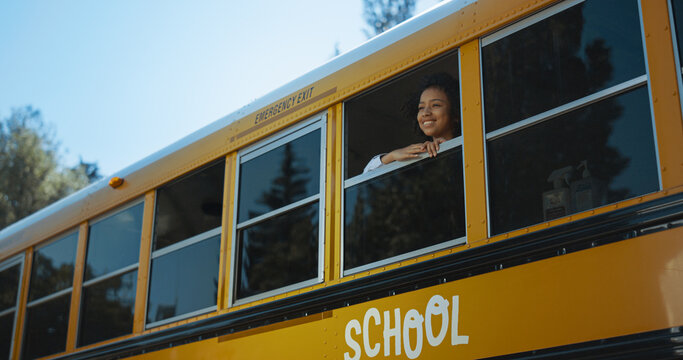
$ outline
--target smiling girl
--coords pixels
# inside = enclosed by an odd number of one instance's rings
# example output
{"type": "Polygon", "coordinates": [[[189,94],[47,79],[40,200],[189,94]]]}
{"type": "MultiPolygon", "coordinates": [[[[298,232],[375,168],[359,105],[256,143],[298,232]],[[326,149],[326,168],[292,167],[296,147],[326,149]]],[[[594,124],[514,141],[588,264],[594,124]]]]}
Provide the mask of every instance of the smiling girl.
{"type": "Polygon", "coordinates": [[[438,73],[426,76],[421,80],[420,95],[415,103],[407,105],[409,115],[417,120],[416,126],[429,140],[394,150],[388,153],[375,156],[365,167],[364,173],[395,161],[405,161],[418,158],[421,153],[426,153],[431,157],[435,157],[439,149],[439,144],[459,136],[460,131],[459,124],[459,95],[456,81],[446,73],[438,73]]]}

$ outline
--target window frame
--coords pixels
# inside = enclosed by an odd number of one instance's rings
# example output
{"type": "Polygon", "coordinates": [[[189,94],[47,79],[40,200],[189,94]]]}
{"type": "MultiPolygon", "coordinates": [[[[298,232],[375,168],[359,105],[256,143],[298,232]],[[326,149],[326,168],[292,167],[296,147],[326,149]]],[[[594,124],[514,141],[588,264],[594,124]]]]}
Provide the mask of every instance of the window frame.
{"type": "MultiPolygon", "coordinates": [[[[220,226],[215,228],[163,248],[150,256],[149,262],[150,264],[149,269],[151,270],[152,260],[199,243],[221,234],[222,227],[220,226]]],[[[151,288],[151,271],[147,283],[147,297],[145,300],[145,330],[179,321],[208,313],[217,310],[217,304],[200,309],[174,316],[166,319],[147,323],[147,315],[149,303],[149,296],[151,288]]]]}
{"type": "Polygon", "coordinates": [[[193,245],[199,243],[212,237],[221,234],[222,227],[219,226],[215,228],[163,248],[152,253],[149,258],[149,262],[150,276],[148,276],[147,287],[147,297],[145,300],[145,330],[182,320],[214,311],[217,309],[217,305],[215,305],[200,309],[191,312],[178,315],[163,320],[152,322],[147,322],[147,318],[149,302],[149,296],[151,288],[151,278],[152,260],[193,245]]]}
{"type": "MultiPolygon", "coordinates": [[[[150,254],[148,258],[148,267],[149,271],[146,282],[146,293],[144,309],[144,329],[146,330],[183,320],[215,311],[218,309],[218,298],[215,305],[174,316],[163,320],[152,322],[147,322],[147,317],[149,309],[149,302],[152,283],[152,266],[153,260],[168,254],[196,244],[215,236],[222,234],[222,224],[214,228],[164,247],[158,250],[154,250],[154,235],[157,213],[157,205],[158,197],[156,194],[159,188],[185,178],[217,164],[219,159],[208,162],[198,168],[190,171],[175,179],[154,189],[155,192],[152,221],[152,231],[150,241],[150,254]]],[[[228,165],[224,158],[225,157],[221,157],[225,167],[228,165]]],[[[223,177],[223,184],[225,184],[225,171],[223,177]]],[[[220,262],[217,269],[220,273],[220,262]]],[[[226,215],[222,214],[221,219],[226,215]]]]}
{"type": "MultiPolygon", "coordinates": [[[[91,344],[83,345],[79,344],[82,321],[82,306],[86,287],[92,286],[104,281],[117,277],[134,270],[139,271],[139,266],[140,262],[139,255],[140,248],[138,251],[138,260],[134,263],[112,271],[103,275],[82,282],[79,305],[78,325],[76,331],[76,348],[90,346],[111,339],[105,339],[91,344]]],[[[87,266],[87,250],[90,244],[90,239],[91,227],[102,221],[107,219],[140,204],[143,204],[143,212],[141,224],[144,218],[144,197],[139,197],[121,206],[111,210],[94,218],[88,222],[88,237],[86,241],[86,247],[83,272],[83,279],[85,276],[85,269],[87,266]]],[[[139,248],[142,246],[142,228],[141,233],[139,248]]],[[[131,327],[131,335],[134,330],[131,327]]]]}
{"type": "MultiPolygon", "coordinates": [[[[74,249],[74,268],[70,287],[58,291],[38,299],[31,301],[28,300],[30,295],[32,274],[35,269],[35,262],[33,262],[31,266],[31,271],[29,277],[28,285],[26,289],[27,293],[27,298],[26,307],[23,316],[25,326],[21,335],[22,339],[21,344],[21,351],[23,355],[26,339],[26,334],[29,329],[27,322],[30,308],[40,305],[68,294],[71,298],[73,297],[74,281],[73,276],[75,276],[76,264],[78,261],[78,255],[77,251],[80,234],[80,227],[75,227],[49,239],[36,247],[32,251],[33,261],[35,261],[35,253],[40,250],[52,244],[65,239],[70,236],[76,234],[76,249],[74,249]]],[[[71,314],[71,310],[69,307],[67,315],[67,319],[73,315],[77,316],[80,314],[71,314]]],[[[67,338],[64,344],[64,349],[67,349],[67,338]]],[[[44,355],[47,357],[54,355],[55,353],[48,355],[44,355]]],[[[67,322],[67,334],[69,330],[68,327],[68,319],[67,322]]]]}
{"type": "MultiPolygon", "coordinates": [[[[89,246],[90,237],[90,228],[100,222],[142,203],[144,204],[144,197],[141,197],[130,202],[125,205],[109,211],[106,213],[95,218],[95,219],[88,223],[88,242],[86,245],[86,253],[85,264],[87,267],[87,246],[89,246]]],[[[139,268],[139,256],[137,262],[112,271],[106,274],[95,277],[82,283],[82,288],[101,282],[135,269],[139,268]]]]}
{"type": "Polygon", "coordinates": [[[232,220],[230,266],[229,272],[228,307],[237,306],[321,283],[324,279],[325,257],[325,199],[326,191],[327,115],[327,111],[312,116],[302,122],[281,131],[239,151],[236,156],[234,181],[235,191],[232,220]],[[237,254],[239,250],[237,234],[240,229],[269,220],[292,210],[312,204],[318,201],[318,258],[317,277],[236,300],[235,279],[238,273],[237,254]],[[242,163],[256,158],[272,150],[313,132],[319,129],[321,131],[320,138],[320,160],[319,191],[317,195],[312,195],[300,200],[239,223],[238,222],[240,174],[240,168],[242,163]]]}
{"type": "MultiPolygon", "coordinates": [[[[612,98],[645,85],[648,93],[648,101],[650,108],[650,121],[652,132],[657,169],[661,169],[661,163],[657,138],[650,73],[648,63],[648,54],[646,46],[641,0],[636,0],[638,5],[639,24],[644,62],[644,74],[610,87],[558,106],[490,132],[486,131],[486,118],[485,109],[483,55],[479,57],[479,62],[481,97],[482,126],[484,138],[484,152],[487,225],[487,233],[489,237],[502,235],[543,223],[543,221],[526,225],[496,234],[492,230],[492,216],[491,211],[488,142],[544,122],[552,120],[562,115],[581,109],[605,99],[612,98]]],[[[546,8],[499,30],[493,32],[483,36],[479,40],[479,54],[483,53],[484,47],[573,7],[586,2],[588,0],[567,0],[546,8]]],[[[658,191],[663,189],[661,170],[657,170],[658,191]]],[[[560,219],[569,217],[580,212],[560,216],[560,219]]],[[[607,206],[614,203],[608,203],[597,207],[607,206]]],[[[630,199],[626,198],[617,202],[630,199]]]]}
{"type": "Polygon", "coordinates": [[[4,316],[14,312],[11,341],[9,349],[10,349],[9,355],[11,359],[15,349],[14,348],[15,340],[17,335],[16,328],[18,318],[19,306],[21,299],[22,291],[25,291],[22,286],[24,273],[25,257],[25,252],[11,257],[1,262],[0,263],[0,272],[4,271],[14,266],[19,265],[19,274],[17,290],[17,294],[14,307],[0,311],[0,316],[4,316]]]}
{"type": "MultiPolygon", "coordinates": [[[[73,291],[74,286],[72,278],[71,286],[67,288],[63,289],[51,294],[37,299],[32,301],[27,301],[26,305],[27,311],[30,306],[38,305],[73,291]]],[[[64,239],[76,233],[78,240],[78,236],[80,236],[78,226],[76,228],[69,230],[46,241],[33,249],[32,253],[34,254],[38,251],[54,243],[64,239]]],[[[27,290],[30,294],[31,285],[30,276],[29,277],[29,282],[27,290]]],[[[78,259],[77,258],[77,254],[75,254],[74,263],[74,272],[75,270],[75,263],[78,259]]],[[[32,265],[31,274],[34,270],[32,265]]],[[[75,245],[78,246],[78,241],[75,245]]]]}
{"type": "MultiPolygon", "coordinates": [[[[345,195],[347,189],[362,183],[395,171],[428,158],[427,154],[420,154],[417,158],[405,161],[396,161],[364,174],[363,173],[343,180],[345,169],[342,169],[341,210],[341,240],[339,260],[340,270],[342,277],[348,276],[408,259],[431,253],[448,248],[467,244],[467,225],[464,230],[464,236],[380,260],[346,270],[344,265],[345,253],[345,206],[346,202],[345,195]]],[[[462,68],[460,52],[460,46],[438,56],[382,82],[379,86],[384,83],[407,74],[416,69],[429,66],[453,53],[457,54],[458,64],[458,81],[460,115],[462,124],[463,105],[462,96],[462,68]]],[[[463,209],[465,218],[463,223],[467,224],[467,195],[465,177],[465,162],[463,133],[461,129],[460,136],[456,137],[441,144],[437,155],[460,146],[462,153],[462,162],[463,166],[461,170],[463,187],[463,209]]],[[[347,102],[352,99],[362,96],[365,92],[342,102],[342,117],[343,121],[342,132],[343,146],[341,154],[342,167],[346,165],[347,125],[345,113],[347,102]]]]}

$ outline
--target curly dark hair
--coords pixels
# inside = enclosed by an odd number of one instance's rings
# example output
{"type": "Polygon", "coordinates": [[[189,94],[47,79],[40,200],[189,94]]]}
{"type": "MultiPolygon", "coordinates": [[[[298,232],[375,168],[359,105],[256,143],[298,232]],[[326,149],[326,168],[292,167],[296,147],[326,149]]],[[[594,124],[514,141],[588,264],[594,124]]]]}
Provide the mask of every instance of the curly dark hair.
{"type": "Polygon", "coordinates": [[[416,132],[426,137],[420,129],[418,123],[414,120],[417,118],[419,101],[422,92],[429,88],[437,88],[444,91],[450,103],[450,118],[455,137],[460,136],[460,118],[459,87],[457,81],[449,74],[445,72],[429,74],[421,78],[418,89],[402,107],[405,116],[413,122],[416,132]]]}

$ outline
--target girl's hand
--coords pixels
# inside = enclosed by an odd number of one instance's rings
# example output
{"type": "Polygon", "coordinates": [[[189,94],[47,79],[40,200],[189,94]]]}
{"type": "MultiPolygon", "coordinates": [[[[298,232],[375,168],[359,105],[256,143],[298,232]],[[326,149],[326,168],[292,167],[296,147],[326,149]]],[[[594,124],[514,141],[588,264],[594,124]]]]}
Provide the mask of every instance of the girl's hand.
{"type": "Polygon", "coordinates": [[[439,150],[439,144],[440,144],[446,141],[446,139],[441,137],[437,138],[432,141],[427,141],[422,145],[425,147],[425,151],[429,154],[430,157],[436,157],[439,150]]]}
{"type": "Polygon", "coordinates": [[[395,150],[381,157],[382,163],[387,164],[396,161],[404,161],[413,159],[418,157],[420,153],[427,152],[426,143],[423,144],[413,144],[403,148],[395,150]]]}

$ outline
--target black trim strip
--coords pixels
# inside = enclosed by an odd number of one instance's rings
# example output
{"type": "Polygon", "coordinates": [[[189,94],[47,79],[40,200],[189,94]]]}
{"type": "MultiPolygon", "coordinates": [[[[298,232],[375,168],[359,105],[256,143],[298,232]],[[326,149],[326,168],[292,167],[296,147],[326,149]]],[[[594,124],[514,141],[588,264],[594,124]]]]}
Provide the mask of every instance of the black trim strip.
{"type": "Polygon", "coordinates": [[[683,328],[679,327],[635,334],[556,347],[495,357],[486,358],[485,360],[542,360],[551,359],[555,360],[566,359],[578,360],[609,359],[619,360],[630,359],[647,360],[676,359],[683,358],[683,328]]]}
{"type": "Polygon", "coordinates": [[[461,252],[313,291],[227,314],[220,315],[76,353],[64,355],[58,359],[115,358],[125,357],[189,343],[339,308],[460,279],[482,274],[611,243],[621,241],[683,225],[683,192],[622,209],[569,223],[461,252]]]}

